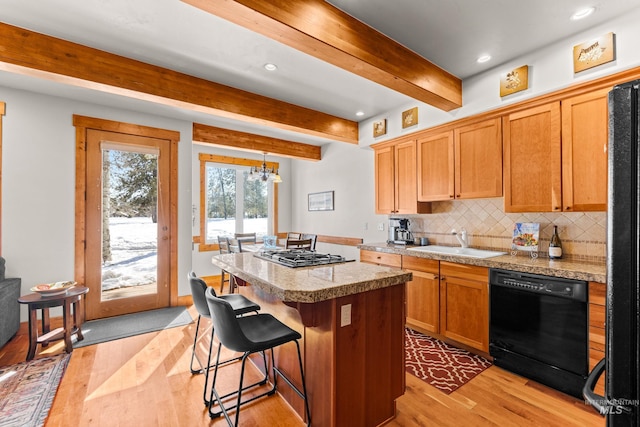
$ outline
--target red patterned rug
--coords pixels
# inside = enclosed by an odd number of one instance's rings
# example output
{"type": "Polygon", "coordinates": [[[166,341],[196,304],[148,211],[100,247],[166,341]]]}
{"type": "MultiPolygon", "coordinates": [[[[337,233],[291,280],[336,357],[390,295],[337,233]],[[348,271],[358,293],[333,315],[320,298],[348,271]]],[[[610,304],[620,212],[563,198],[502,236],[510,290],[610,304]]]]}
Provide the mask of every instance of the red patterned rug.
{"type": "Polygon", "coordinates": [[[406,327],[406,371],[447,394],[451,393],[459,388],[490,366],[491,362],[482,357],[452,346],[433,338],[410,329],[406,327]]]}
{"type": "Polygon", "coordinates": [[[70,358],[70,354],[63,353],[58,355],[38,359],[9,366],[0,367],[0,427],[7,427],[24,426],[32,427],[44,425],[57,390],[70,358]]]}

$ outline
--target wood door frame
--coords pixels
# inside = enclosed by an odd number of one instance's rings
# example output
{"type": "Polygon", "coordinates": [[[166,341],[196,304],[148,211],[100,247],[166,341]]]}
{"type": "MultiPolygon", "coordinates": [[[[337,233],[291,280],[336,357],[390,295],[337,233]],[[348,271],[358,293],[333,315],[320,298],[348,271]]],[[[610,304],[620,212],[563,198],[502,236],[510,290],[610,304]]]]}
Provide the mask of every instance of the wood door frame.
{"type": "Polygon", "coordinates": [[[169,298],[169,306],[178,306],[177,229],[178,180],[177,176],[178,170],[178,142],[180,138],[180,132],[126,123],[77,115],[73,115],[73,124],[76,129],[76,169],[75,216],[75,263],[74,280],[82,285],[86,285],[86,266],[85,262],[86,250],[86,182],[87,154],[86,143],[88,130],[98,130],[168,140],[170,144],[169,201],[170,205],[169,212],[170,235],[169,298]]]}

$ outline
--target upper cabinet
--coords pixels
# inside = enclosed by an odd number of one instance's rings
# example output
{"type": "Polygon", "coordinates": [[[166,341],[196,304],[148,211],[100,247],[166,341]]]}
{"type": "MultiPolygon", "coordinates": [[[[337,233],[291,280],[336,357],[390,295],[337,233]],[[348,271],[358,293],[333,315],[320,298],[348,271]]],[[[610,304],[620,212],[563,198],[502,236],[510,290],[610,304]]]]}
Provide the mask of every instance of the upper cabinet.
{"type": "Polygon", "coordinates": [[[497,197],[502,196],[502,139],[501,122],[499,118],[484,121],[456,128],[450,131],[420,138],[417,142],[418,168],[418,201],[425,201],[497,197]]]}
{"type": "Polygon", "coordinates": [[[608,137],[608,96],[609,88],[566,99],[561,101],[562,117],[562,165],[563,211],[605,211],[607,207],[607,159],[608,137]]]}
{"type": "Polygon", "coordinates": [[[607,94],[610,89],[603,89],[510,114],[503,119],[504,167],[505,193],[504,204],[506,212],[605,211],[607,201],[607,151],[608,129],[607,94]]]}
{"type": "Polygon", "coordinates": [[[376,199],[376,214],[404,214],[431,213],[431,207],[429,203],[420,203],[417,199],[417,173],[416,144],[415,139],[375,148],[375,177],[376,199]]]}
{"type": "Polygon", "coordinates": [[[503,117],[504,175],[504,202],[505,212],[538,212],[561,211],[562,207],[561,182],[561,127],[560,102],[548,104],[516,112],[503,117]]]}

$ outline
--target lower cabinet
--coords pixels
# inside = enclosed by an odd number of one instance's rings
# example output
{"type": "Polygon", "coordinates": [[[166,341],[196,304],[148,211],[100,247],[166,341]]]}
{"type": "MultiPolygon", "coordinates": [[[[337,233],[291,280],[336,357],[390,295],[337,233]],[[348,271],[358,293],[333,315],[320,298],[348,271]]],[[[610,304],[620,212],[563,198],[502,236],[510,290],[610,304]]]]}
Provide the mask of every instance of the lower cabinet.
{"type": "Polygon", "coordinates": [[[374,251],[360,249],[360,261],[363,262],[385,266],[391,267],[395,267],[400,268],[402,264],[402,256],[398,254],[393,254],[374,251]]]}
{"type": "Polygon", "coordinates": [[[429,332],[476,349],[488,353],[489,329],[489,301],[488,268],[427,259],[410,256],[402,256],[402,268],[412,272],[413,280],[407,283],[407,313],[406,324],[422,332],[429,332]]]}
{"type": "Polygon", "coordinates": [[[439,283],[439,261],[409,256],[402,256],[403,268],[409,271],[413,274],[413,280],[407,283],[406,288],[406,325],[422,331],[426,331],[434,333],[439,333],[440,312],[439,283]]]}
{"type": "Polygon", "coordinates": [[[446,337],[488,353],[489,331],[489,297],[488,268],[440,261],[440,334],[446,337]]]}

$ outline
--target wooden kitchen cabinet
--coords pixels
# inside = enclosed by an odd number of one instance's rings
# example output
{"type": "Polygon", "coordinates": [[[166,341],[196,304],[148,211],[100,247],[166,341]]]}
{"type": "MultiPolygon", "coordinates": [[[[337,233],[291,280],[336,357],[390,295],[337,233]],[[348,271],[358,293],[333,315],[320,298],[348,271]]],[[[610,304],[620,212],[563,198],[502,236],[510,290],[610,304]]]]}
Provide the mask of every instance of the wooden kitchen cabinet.
{"type": "Polygon", "coordinates": [[[562,184],[561,169],[561,124],[560,101],[516,112],[503,117],[504,179],[504,212],[549,212],[562,210],[561,189],[562,184]]]}
{"type": "Polygon", "coordinates": [[[418,139],[417,144],[418,168],[418,201],[426,201],[497,197],[502,196],[502,137],[501,122],[499,118],[462,126],[450,131],[418,139]]]}
{"type": "Polygon", "coordinates": [[[562,191],[563,211],[606,211],[607,203],[607,166],[608,128],[608,96],[609,88],[566,99],[561,100],[562,128],[562,191]]]}
{"type": "Polygon", "coordinates": [[[503,118],[504,168],[504,204],[506,212],[606,211],[607,198],[608,88],[510,114],[503,118]]]}
{"type": "Polygon", "coordinates": [[[416,144],[415,140],[408,140],[374,148],[375,152],[375,193],[376,213],[381,214],[406,214],[431,213],[431,204],[417,201],[417,173],[416,144]]]}
{"type": "MultiPolygon", "coordinates": [[[[589,282],[589,371],[591,371],[599,361],[605,357],[605,330],[606,285],[602,283],[589,282]]],[[[600,378],[594,390],[599,395],[604,396],[606,371],[600,378]]]]}
{"type": "Polygon", "coordinates": [[[488,352],[489,332],[489,297],[488,268],[440,261],[440,334],[448,338],[459,342],[484,352],[488,352]]]}
{"type": "Polygon", "coordinates": [[[423,332],[439,333],[440,302],[439,293],[439,261],[410,256],[402,256],[402,267],[413,274],[413,280],[406,283],[406,323],[408,327],[423,332]]]}

